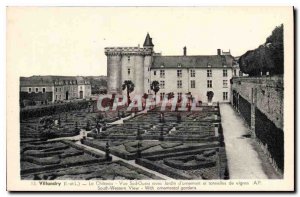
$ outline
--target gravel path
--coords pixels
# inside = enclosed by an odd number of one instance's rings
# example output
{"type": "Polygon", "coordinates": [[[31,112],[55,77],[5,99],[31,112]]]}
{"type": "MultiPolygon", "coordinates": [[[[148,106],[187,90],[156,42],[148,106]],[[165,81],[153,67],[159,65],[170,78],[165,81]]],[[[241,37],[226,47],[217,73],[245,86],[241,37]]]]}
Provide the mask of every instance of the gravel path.
{"type": "Polygon", "coordinates": [[[245,122],[239,115],[236,111],[234,111],[230,104],[220,104],[220,110],[222,122],[224,136],[228,161],[230,177],[232,179],[269,179],[263,168],[262,162],[258,154],[253,146],[253,139],[242,136],[249,134],[249,130],[245,122]]]}

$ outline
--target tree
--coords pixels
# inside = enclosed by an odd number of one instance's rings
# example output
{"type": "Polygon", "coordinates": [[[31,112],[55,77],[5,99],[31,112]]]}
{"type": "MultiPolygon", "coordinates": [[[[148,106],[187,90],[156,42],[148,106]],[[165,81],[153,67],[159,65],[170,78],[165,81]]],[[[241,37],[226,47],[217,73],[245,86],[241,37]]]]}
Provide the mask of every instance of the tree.
{"type": "Polygon", "coordinates": [[[177,113],[177,123],[180,123],[181,121],[181,114],[179,113],[177,113]]]}
{"type": "Polygon", "coordinates": [[[260,76],[261,74],[265,75],[268,71],[270,75],[277,74],[283,74],[284,70],[284,54],[283,31],[283,24],[274,29],[271,35],[267,38],[265,43],[261,45],[257,48],[253,50],[248,51],[240,57],[238,61],[240,68],[243,73],[247,73],[250,76],[260,76]]]}
{"type": "Polygon", "coordinates": [[[159,136],[159,141],[164,141],[164,137],[163,126],[161,126],[160,137],[159,136]]]}
{"type": "Polygon", "coordinates": [[[91,130],[90,126],[90,122],[91,121],[87,120],[86,127],[86,131],[90,131],[91,130]]]}
{"type": "Polygon", "coordinates": [[[153,81],[151,84],[150,88],[153,92],[154,90],[155,96],[155,102],[156,100],[156,95],[159,90],[160,90],[159,83],[158,81],[153,81]]]}
{"type": "Polygon", "coordinates": [[[140,126],[138,126],[137,133],[137,137],[136,138],[137,140],[141,140],[142,139],[140,130],[140,126]]]}
{"type": "Polygon", "coordinates": [[[211,101],[214,95],[214,92],[212,91],[208,91],[207,93],[208,101],[211,101]]]}
{"type": "Polygon", "coordinates": [[[168,100],[170,100],[174,98],[174,92],[171,92],[167,94],[168,98],[168,100]]]}
{"type": "Polygon", "coordinates": [[[122,90],[124,91],[126,88],[127,92],[127,103],[129,106],[130,102],[130,98],[129,94],[134,91],[135,86],[133,82],[130,80],[125,80],[123,84],[122,85],[122,90]]]}
{"type": "Polygon", "coordinates": [[[137,148],[137,152],[136,155],[137,153],[137,158],[141,158],[141,143],[142,142],[138,141],[137,148]]]}
{"type": "Polygon", "coordinates": [[[80,132],[80,129],[78,127],[78,122],[76,120],[75,125],[75,132],[80,132]]]}
{"type": "Polygon", "coordinates": [[[61,126],[61,119],[59,114],[58,121],[58,125],[61,126]]]}
{"type": "Polygon", "coordinates": [[[110,160],[110,148],[109,143],[107,140],[105,151],[105,156],[106,160],[110,160]]]}

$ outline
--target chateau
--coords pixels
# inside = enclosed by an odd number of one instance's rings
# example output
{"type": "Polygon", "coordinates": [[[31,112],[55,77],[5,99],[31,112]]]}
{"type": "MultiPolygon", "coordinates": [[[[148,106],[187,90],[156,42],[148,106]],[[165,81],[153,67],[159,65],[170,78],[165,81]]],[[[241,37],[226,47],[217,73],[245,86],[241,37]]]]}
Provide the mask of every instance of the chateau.
{"type": "Polygon", "coordinates": [[[132,95],[143,95],[144,93],[153,94],[150,88],[152,81],[158,81],[160,85],[160,89],[158,93],[161,97],[168,93],[172,92],[180,97],[184,94],[190,93],[199,100],[205,103],[210,102],[230,102],[230,87],[231,89],[230,79],[234,76],[241,75],[239,67],[234,58],[229,52],[224,52],[217,48],[217,55],[201,55],[191,56],[187,55],[187,48],[183,47],[183,54],[180,56],[165,56],[154,52],[154,46],[152,39],[148,33],[144,42],[143,47],[109,47],[105,48],[105,52],[107,59],[108,92],[116,94],[126,94],[126,90],[122,92],[122,83],[126,80],[130,80],[135,84],[135,89],[132,95]],[[208,99],[207,92],[213,92],[213,97],[208,99]]]}

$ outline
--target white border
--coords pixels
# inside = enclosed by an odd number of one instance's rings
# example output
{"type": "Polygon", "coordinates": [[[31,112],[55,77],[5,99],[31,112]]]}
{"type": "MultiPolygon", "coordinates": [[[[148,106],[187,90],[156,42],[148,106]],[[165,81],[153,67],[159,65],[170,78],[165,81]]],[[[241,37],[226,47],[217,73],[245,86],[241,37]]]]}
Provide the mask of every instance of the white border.
{"type": "MultiPolygon", "coordinates": [[[[51,0],[41,0],[37,1],[31,0],[24,1],[20,0],[5,0],[0,2],[0,12],[1,14],[0,27],[2,31],[0,32],[1,36],[1,52],[0,59],[2,63],[0,67],[1,78],[0,79],[0,92],[6,92],[6,55],[5,51],[6,43],[6,6],[209,6],[232,6],[232,5],[236,6],[240,5],[245,6],[249,6],[253,5],[260,6],[270,6],[291,5],[295,6],[295,10],[299,9],[299,1],[287,0],[273,0],[272,2],[268,0],[262,0],[242,1],[238,0],[216,1],[218,0],[202,1],[200,2],[196,0],[156,0],[148,1],[128,0],[118,1],[106,0],[100,2],[96,0],[79,0],[75,1],[65,0],[60,0],[59,2],[51,0]]],[[[0,101],[1,109],[4,109],[1,114],[3,118],[0,119],[0,125],[2,129],[2,135],[0,138],[0,143],[2,146],[2,150],[0,154],[2,162],[1,163],[1,173],[3,178],[1,180],[1,196],[7,196],[10,194],[4,190],[6,190],[6,181],[5,177],[6,171],[6,151],[6,93],[0,97],[0,101]]],[[[299,20],[296,20],[295,29],[299,24],[299,20]]],[[[297,72],[297,76],[299,76],[300,71],[298,67],[297,72]]],[[[300,122],[300,117],[296,120],[296,122],[300,122]]],[[[299,92],[299,83],[296,90],[299,92]]],[[[299,133],[298,137],[297,141],[299,141],[299,133]]],[[[298,184],[295,188],[299,188],[298,184]]],[[[299,65],[295,65],[296,68],[299,65]]],[[[101,195],[105,195],[102,192],[101,195]]],[[[53,194],[57,196],[59,194],[53,194]]],[[[162,193],[161,195],[166,195],[162,193]]],[[[296,57],[297,60],[297,52],[296,57]]]]}

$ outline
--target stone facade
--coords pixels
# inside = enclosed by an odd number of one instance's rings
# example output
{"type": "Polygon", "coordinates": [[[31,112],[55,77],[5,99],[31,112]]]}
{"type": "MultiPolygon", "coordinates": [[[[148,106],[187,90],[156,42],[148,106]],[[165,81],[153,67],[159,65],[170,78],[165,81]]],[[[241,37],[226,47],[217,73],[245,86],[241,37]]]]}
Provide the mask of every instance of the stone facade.
{"type": "Polygon", "coordinates": [[[90,82],[83,77],[56,76],[34,76],[30,77],[20,77],[20,102],[26,105],[26,103],[34,102],[36,104],[47,104],[62,101],[78,99],[87,99],[91,97],[91,87],[90,82]]]}
{"type": "Polygon", "coordinates": [[[153,81],[158,81],[160,85],[160,89],[158,93],[161,97],[171,92],[180,96],[185,94],[190,93],[200,101],[205,103],[210,102],[230,102],[230,97],[231,89],[230,79],[234,76],[240,75],[239,68],[234,57],[231,56],[230,52],[222,52],[219,48],[216,55],[204,56],[206,55],[188,56],[186,47],[184,47],[184,52],[182,56],[163,56],[154,52],[153,47],[152,38],[147,34],[143,47],[109,47],[105,48],[105,52],[107,59],[108,93],[121,94],[125,95],[127,91],[122,91],[121,87],[124,80],[130,80],[135,84],[135,89],[131,96],[138,94],[140,95],[147,94],[155,94],[151,91],[150,86],[153,81]],[[214,95],[211,101],[208,101],[207,92],[212,91],[214,95]]]}

